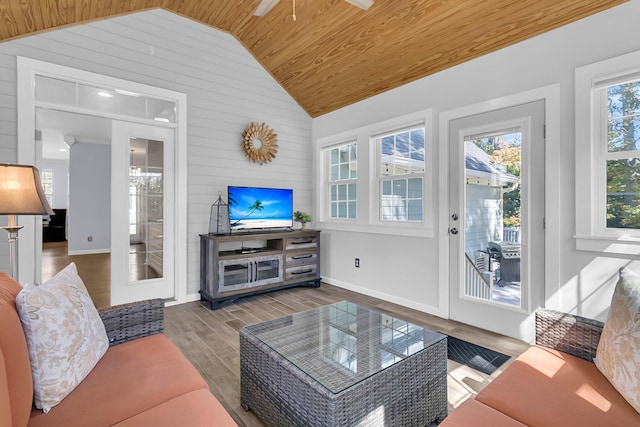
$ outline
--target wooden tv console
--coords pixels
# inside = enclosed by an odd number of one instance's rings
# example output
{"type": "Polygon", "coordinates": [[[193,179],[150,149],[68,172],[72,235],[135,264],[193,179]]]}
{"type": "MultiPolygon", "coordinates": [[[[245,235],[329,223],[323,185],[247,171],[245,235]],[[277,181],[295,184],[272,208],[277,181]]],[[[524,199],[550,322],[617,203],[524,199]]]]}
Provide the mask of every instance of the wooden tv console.
{"type": "Polygon", "coordinates": [[[293,231],[273,231],[237,233],[219,235],[211,234],[200,234],[200,291],[201,299],[210,309],[217,309],[242,297],[297,286],[320,287],[320,245],[319,230],[295,230],[293,231]]]}

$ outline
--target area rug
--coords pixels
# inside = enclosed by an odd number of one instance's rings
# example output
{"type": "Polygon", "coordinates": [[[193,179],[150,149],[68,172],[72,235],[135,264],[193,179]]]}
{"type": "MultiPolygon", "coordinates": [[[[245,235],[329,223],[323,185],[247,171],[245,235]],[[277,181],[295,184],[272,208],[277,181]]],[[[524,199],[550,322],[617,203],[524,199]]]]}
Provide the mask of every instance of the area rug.
{"type": "Polygon", "coordinates": [[[505,362],[511,357],[509,356],[453,337],[447,336],[448,343],[447,354],[448,359],[463,364],[488,375],[490,375],[505,362]]]}

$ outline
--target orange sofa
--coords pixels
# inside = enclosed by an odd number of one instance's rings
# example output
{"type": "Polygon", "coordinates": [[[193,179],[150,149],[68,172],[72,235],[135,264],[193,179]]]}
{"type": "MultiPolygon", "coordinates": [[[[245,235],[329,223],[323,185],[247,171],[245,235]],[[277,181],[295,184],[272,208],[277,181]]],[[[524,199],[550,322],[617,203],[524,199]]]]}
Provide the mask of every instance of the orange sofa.
{"type": "Polygon", "coordinates": [[[33,386],[27,344],[15,303],[16,296],[22,287],[6,274],[0,272],[0,427],[114,426],[125,427],[166,426],[217,427],[238,426],[208,389],[208,385],[193,366],[162,332],[164,303],[161,299],[113,307],[100,311],[110,343],[109,349],[87,377],[59,404],[55,406],[46,414],[33,407],[33,386]]]}
{"type": "Polygon", "coordinates": [[[601,426],[614,427],[640,426],[640,415],[616,390],[593,362],[604,323],[577,316],[540,308],[536,313],[536,344],[515,360],[512,364],[473,399],[465,402],[439,425],[446,427],[488,426],[495,427],[601,426]]]}

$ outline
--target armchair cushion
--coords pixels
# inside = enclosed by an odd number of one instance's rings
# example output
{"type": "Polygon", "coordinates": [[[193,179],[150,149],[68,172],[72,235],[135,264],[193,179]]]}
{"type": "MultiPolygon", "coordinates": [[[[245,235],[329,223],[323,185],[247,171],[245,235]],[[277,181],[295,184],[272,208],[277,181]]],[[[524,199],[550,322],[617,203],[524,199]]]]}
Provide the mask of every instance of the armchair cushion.
{"type": "Polygon", "coordinates": [[[104,325],[82,281],[78,275],[75,264],[72,263],[54,277],[40,286],[26,285],[16,298],[16,304],[27,340],[33,380],[35,406],[47,413],[54,406],[61,402],[91,371],[108,349],[109,343],[104,325]]]}
{"type": "Polygon", "coordinates": [[[640,370],[639,366],[640,356],[640,277],[631,271],[624,268],[620,270],[620,277],[613,294],[610,310],[597,349],[595,362],[596,366],[626,400],[633,406],[636,411],[640,412],[640,370]]]}

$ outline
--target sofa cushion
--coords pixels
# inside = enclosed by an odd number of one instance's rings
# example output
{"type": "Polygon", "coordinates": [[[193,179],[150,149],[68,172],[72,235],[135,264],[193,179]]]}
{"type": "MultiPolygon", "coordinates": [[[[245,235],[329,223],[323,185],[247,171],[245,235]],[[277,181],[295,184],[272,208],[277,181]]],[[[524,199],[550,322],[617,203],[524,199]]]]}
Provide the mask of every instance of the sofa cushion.
{"type": "Polygon", "coordinates": [[[164,403],[176,397],[194,390],[208,389],[206,382],[180,351],[166,336],[157,334],[111,347],[81,384],[60,404],[56,406],[47,414],[37,411],[33,411],[29,427],[81,426],[85,427],[113,425],[164,403]]]}
{"type": "Polygon", "coordinates": [[[6,373],[6,368],[2,351],[0,348],[0,427],[10,427],[12,426],[10,397],[9,393],[8,380],[6,373]]]}
{"type": "Polygon", "coordinates": [[[512,363],[508,368],[476,396],[477,400],[531,427],[582,425],[622,427],[640,424],[640,416],[598,370],[593,363],[558,351],[542,347],[532,346],[512,363]]]}
{"type": "Polygon", "coordinates": [[[639,366],[640,358],[640,276],[623,267],[620,271],[620,278],[614,290],[608,317],[605,323],[597,348],[595,364],[602,373],[631,405],[640,413],[640,370],[639,366]]]}
{"type": "Polygon", "coordinates": [[[526,427],[525,425],[478,401],[473,399],[468,399],[451,413],[439,426],[442,427],[459,427],[480,426],[503,427],[526,427]]]}
{"type": "Polygon", "coordinates": [[[5,383],[11,397],[9,414],[12,420],[11,426],[22,427],[27,424],[31,410],[33,399],[32,377],[27,345],[20,320],[15,305],[15,298],[22,288],[17,282],[5,273],[0,273],[0,351],[3,355],[4,369],[0,368],[0,383],[5,383]]]}
{"type": "Polygon", "coordinates": [[[59,403],[87,376],[110,346],[104,325],[82,281],[78,275],[76,265],[72,263],[41,286],[26,285],[16,298],[16,304],[22,323],[28,346],[33,380],[33,390],[35,406],[46,412],[59,403]]]}
{"type": "Polygon", "coordinates": [[[160,405],[117,424],[116,427],[157,427],[161,426],[218,427],[237,427],[237,425],[223,407],[207,389],[200,389],[174,398],[160,405]]]}

